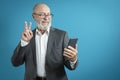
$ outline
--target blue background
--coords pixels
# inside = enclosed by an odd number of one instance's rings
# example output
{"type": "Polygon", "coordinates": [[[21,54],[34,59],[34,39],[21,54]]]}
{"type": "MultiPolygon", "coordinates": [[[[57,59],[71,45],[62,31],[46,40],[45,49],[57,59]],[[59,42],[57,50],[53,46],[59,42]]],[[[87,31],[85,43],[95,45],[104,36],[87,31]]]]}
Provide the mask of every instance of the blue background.
{"type": "Polygon", "coordinates": [[[24,74],[24,65],[21,66],[16,68],[12,66],[11,61],[11,57],[16,46],[21,38],[21,32],[22,32],[24,28],[23,24],[25,20],[28,21],[32,21],[33,24],[32,29],[36,28],[35,27],[35,21],[33,20],[31,15],[33,6],[40,1],[49,5],[51,9],[51,11],[54,15],[52,23],[55,27],[66,31],[69,33],[69,37],[77,37],[79,38],[78,45],[78,51],[79,51],[78,55],[79,65],[75,71],[70,71],[66,69],[68,76],[69,80],[120,80],[120,0],[0,0],[0,80],[23,80],[24,74]]]}

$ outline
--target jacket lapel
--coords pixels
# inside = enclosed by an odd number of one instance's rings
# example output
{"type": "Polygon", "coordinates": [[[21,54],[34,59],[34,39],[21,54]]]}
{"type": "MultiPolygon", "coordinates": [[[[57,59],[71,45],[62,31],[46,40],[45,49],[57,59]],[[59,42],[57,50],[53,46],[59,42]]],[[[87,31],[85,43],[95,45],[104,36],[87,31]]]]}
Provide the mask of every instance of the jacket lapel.
{"type": "Polygon", "coordinates": [[[48,40],[47,46],[46,57],[48,53],[49,54],[50,53],[52,48],[53,48],[53,44],[55,35],[54,32],[54,27],[53,29],[51,26],[49,35],[48,40]]]}
{"type": "Polygon", "coordinates": [[[36,67],[36,48],[35,39],[35,35],[36,29],[34,29],[33,32],[33,37],[31,41],[32,52],[33,54],[33,60],[36,67]]]}

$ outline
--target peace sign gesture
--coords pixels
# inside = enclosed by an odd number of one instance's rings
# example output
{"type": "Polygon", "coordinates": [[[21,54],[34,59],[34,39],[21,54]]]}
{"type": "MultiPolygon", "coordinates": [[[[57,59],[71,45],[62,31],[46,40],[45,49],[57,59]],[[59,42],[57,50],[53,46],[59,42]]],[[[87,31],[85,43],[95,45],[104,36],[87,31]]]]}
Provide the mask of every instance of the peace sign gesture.
{"type": "Polygon", "coordinates": [[[33,32],[31,30],[32,23],[30,21],[29,26],[25,20],[24,25],[24,31],[22,33],[22,40],[27,41],[25,42],[29,42],[33,36],[33,32]]]}

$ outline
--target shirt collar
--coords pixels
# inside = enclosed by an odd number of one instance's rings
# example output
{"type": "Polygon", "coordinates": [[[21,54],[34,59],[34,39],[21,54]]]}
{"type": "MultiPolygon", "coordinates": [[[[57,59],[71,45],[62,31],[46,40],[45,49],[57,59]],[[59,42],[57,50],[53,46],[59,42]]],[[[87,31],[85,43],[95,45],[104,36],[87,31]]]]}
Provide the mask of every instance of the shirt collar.
{"type": "MultiPolygon", "coordinates": [[[[48,28],[44,34],[45,34],[49,35],[50,29],[50,27],[48,27],[48,28]]],[[[41,35],[40,31],[36,28],[36,34],[41,35]]]]}

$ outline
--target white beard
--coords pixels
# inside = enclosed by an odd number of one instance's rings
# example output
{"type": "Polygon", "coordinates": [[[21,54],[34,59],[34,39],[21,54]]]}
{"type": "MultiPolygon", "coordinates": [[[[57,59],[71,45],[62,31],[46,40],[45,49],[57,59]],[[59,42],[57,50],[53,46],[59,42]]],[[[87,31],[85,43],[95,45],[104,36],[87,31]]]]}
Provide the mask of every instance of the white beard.
{"type": "Polygon", "coordinates": [[[42,22],[38,23],[36,21],[36,24],[38,28],[39,29],[43,30],[47,30],[49,26],[50,27],[51,26],[51,22],[48,23],[48,25],[44,26],[40,23],[42,22]]]}

